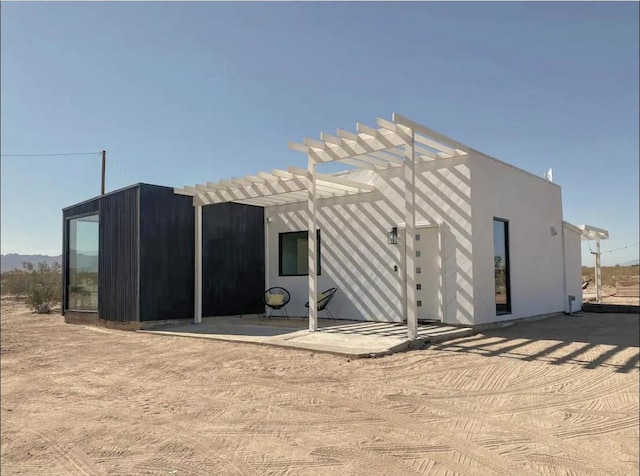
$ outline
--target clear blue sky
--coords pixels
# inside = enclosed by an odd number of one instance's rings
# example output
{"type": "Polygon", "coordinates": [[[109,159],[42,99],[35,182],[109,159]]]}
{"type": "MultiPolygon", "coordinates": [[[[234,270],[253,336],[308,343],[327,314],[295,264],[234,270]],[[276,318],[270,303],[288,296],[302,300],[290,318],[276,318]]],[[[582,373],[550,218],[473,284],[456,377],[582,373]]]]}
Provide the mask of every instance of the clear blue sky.
{"type": "MultiPolygon", "coordinates": [[[[602,245],[604,251],[638,241],[639,122],[638,3],[629,3],[199,3],[2,3],[1,8],[1,136],[2,154],[108,151],[107,190],[113,190],[139,181],[170,186],[181,186],[294,165],[303,165],[303,156],[288,149],[286,142],[341,127],[352,131],[357,120],[369,124],[396,111],[488,154],[540,175],[552,166],[555,182],[562,185],[565,219],[573,223],[587,223],[609,229],[612,239],[602,245]]],[[[100,159],[96,157],[2,158],[2,252],[59,254],[61,250],[61,208],[99,194],[100,159]]],[[[602,256],[605,265],[637,259],[638,245],[602,256]]],[[[592,264],[587,248],[583,259],[592,264]]]]}

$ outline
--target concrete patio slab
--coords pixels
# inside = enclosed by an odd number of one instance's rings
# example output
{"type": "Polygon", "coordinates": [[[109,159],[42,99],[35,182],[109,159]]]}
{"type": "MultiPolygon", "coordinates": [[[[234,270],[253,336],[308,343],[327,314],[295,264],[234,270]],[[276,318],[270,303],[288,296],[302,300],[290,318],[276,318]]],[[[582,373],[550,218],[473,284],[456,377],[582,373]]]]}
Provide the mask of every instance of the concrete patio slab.
{"type": "Polygon", "coordinates": [[[276,319],[267,319],[240,317],[228,317],[226,318],[206,318],[200,325],[190,324],[170,327],[154,330],[143,330],[137,331],[152,334],[211,339],[232,342],[239,342],[268,345],[335,354],[353,358],[375,357],[421,347],[428,343],[434,343],[456,338],[468,336],[474,333],[473,328],[463,327],[456,327],[439,324],[420,325],[418,329],[418,339],[412,341],[408,339],[406,326],[398,323],[319,320],[319,330],[315,332],[307,331],[308,320],[304,318],[276,319]]]}

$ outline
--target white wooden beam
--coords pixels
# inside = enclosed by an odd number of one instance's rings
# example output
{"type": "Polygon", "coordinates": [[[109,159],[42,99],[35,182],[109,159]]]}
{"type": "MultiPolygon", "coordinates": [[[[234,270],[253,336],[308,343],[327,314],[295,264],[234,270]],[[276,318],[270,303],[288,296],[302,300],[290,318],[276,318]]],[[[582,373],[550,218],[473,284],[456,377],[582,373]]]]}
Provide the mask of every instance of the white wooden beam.
{"type": "Polygon", "coordinates": [[[427,137],[419,135],[420,134],[415,134],[415,141],[422,144],[426,145],[439,152],[443,152],[452,156],[456,154],[454,148],[442,144],[427,137]]]}
{"type": "Polygon", "coordinates": [[[330,158],[330,161],[338,161],[344,158],[348,158],[349,154],[342,149],[341,147],[337,146],[329,147],[327,143],[323,141],[319,141],[314,139],[304,138],[304,144],[312,148],[316,153],[325,154],[330,158]]]}
{"type": "Polygon", "coordinates": [[[352,141],[358,141],[361,139],[359,135],[346,130],[341,129],[337,129],[337,135],[342,138],[351,140],[352,141]]]}
{"type": "Polygon", "coordinates": [[[235,177],[230,180],[235,184],[242,185],[251,185],[252,183],[252,182],[244,178],[235,178],[235,177]]]}
{"type": "Polygon", "coordinates": [[[416,154],[418,154],[426,156],[430,158],[435,159],[439,158],[437,153],[430,149],[427,149],[416,144],[415,146],[414,144],[414,150],[416,154]]]}
{"type": "Polygon", "coordinates": [[[390,164],[382,165],[377,165],[369,161],[364,161],[356,157],[353,158],[345,159],[341,160],[341,164],[342,163],[354,166],[358,168],[364,169],[375,170],[381,170],[387,168],[390,164]]]}
{"type": "Polygon", "coordinates": [[[271,173],[263,172],[258,172],[257,176],[263,179],[267,182],[264,183],[272,183],[281,181],[281,178],[271,173]]]}
{"type": "Polygon", "coordinates": [[[372,152],[366,155],[375,158],[380,159],[388,163],[391,163],[397,165],[401,165],[404,163],[403,158],[398,157],[392,154],[389,154],[388,151],[383,151],[381,152],[372,152]]]}
{"type": "Polygon", "coordinates": [[[392,122],[385,120],[381,118],[377,118],[377,125],[382,128],[395,133],[399,137],[406,143],[411,142],[411,138],[412,130],[405,126],[396,124],[392,122]]]}
{"type": "Polygon", "coordinates": [[[174,188],[173,190],[175,194],[177,194],[187,196],[192,196],[195,194],[193,193],[188,191],[183,188],[174,188]]]}
{"type": "Polygon", "coordinates": [[[194,207],[199,206],[204,206],[208,204],[207,202],[203,200],[200,196],[196,195],[194,196],[193,197],[193,205],[194,207]]]}
{"type": "Polygon", "coordinates": [[[255,176],[248,175],[248,176],[243,177],[243,181],[244,180],[253,184],[262,184],[266,183],[266,180],[262,178],[255,176]]]}
{"type": "Polygon", "coordinates": [[[405,145],[404,181],[405,189],[405,221],[406,225],[405,238],[405,262],[406,290],[405,294],[406,298],[406,317],[408,333],[408,338],[414,341],[417,337],[417,323],[416,278],[415,241],[415,161],[413,145],[413,141],[405,145]]]}
{"type": "Polygon", "coordinates": [[[341,148],[347,155],[348,157],[352,157],[368,152],[371,147],[365,144],[364,141],[357,141],[349,140],[331,135],[323,132],[322,131],[321,136],[322,140],[328,143],[341,148]]]}
{"type": "Polygon", "coordinates": [[[318,330],[317,299],[317,258],[317,231],[316,201],[315,172],[316,166],[315,162],[310,155],[308,158],[307,183],[308,189],[308,280],[309,294],[308,298],[309,306],[309,330],[313,332],[318,330]]]}
{"type": "Polygon", "coordinates": [[[403,125],[410,128],[417,134],[415,138],[417,142],[420,135],[428,136],[442,144],[448,146],[453,149],[458,149],[467,154],[474,150],[467,146],[446,136],[419,124],[397,113],[392,113],[392,120],[394,123],[403,125]]]}
{"type": "Polygon", "coordinates": [[[299,143],[291,141],[289,141],[288,146],[290,149],[307,154],[309,151],[309,147],[304,144],[299,143]]]}
{"type": "Polygon", "coordinates": [[[365,125],[361,123],[357,123],[356,126],[357,131],[369,136],[382,145],[384,147],[378,147],[378,150],[390,149],[404,144],[406,142],[396,134],[392,132],[384,130],[386,133],[374,128],[365,125]]]}
{"type": "MultiPolygon", "coordinates": [[[[357,166],[360,165],[348,160],[356,158],[363,161],[362,157],[370,153],[383,151],[387,149],[401,146],[406,142],[395,133],[385,129],[378,130],[359,123],[356,126],[361,133],[357,134],[338,129],[338,137],[321,132],[321,140],[305,138],[302,143],[289,142],[289,147],[294,150],[305,153],[317,163],[331,162],[338,161],[357,166]]],[[[388,168],[389,163],[383,164],[377,164],[388,168]]],[[[394,126],[400,131],[401,128],[394,126]]]]}
{"type": "Polygon", "coordinates": [[[213,189],[218,189],[225,188],[224,186],[219,183],[221,182],[207,182],[206,185],[208,188],[213,189]]]}
{"type": "MultiPolygon", "coordinates": [[[[372,185],[331,175],[315,173],[315,177],[316,183],[321,182],[327,182],[333,184],[340,185],[340,188],[345,190],[362,191],[374,191],[375,189],[372,185]]],[[[299,175],[306,174],[306,170],[293,166],[289,166],[288,171],[293,174],[299,175]]]]}

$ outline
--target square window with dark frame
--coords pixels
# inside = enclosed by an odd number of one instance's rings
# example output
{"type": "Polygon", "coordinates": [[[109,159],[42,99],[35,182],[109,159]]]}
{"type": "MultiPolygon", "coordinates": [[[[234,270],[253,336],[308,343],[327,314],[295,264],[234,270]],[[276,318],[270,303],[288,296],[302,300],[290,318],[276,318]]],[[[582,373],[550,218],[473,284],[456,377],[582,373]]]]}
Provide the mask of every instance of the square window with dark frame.
{"type": "MultiPolygon", "coordinates": [[[[296,232],[279,233],[279,276],[307,276],[309,271],[308,266],[308,231],[300,231],[296,232]]],[[[320,230],[317,230],[317,275],[321,275],[321,235],[320,230]]]]}

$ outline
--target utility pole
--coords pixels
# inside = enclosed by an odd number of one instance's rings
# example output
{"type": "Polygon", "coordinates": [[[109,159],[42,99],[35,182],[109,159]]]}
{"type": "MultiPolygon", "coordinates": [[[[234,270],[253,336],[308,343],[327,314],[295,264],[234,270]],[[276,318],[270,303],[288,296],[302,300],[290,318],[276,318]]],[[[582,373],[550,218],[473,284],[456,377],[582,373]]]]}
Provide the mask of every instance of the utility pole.
{"type": "Polygon", "coordinates": [[[105,195],[105,182],[106,162],[106,152],[104,149],[101,154],[102,156],[102,164],[101,185],[101,195],[105,195]]]}
{"type": "Polygon", "coordinates": [[[598,238],[596,241],[595,266],[595,273],[596,295],[596,302],[601,304],[602,298],[602,286],[601,263],[601,258],[600,241],[598,238]]]}

